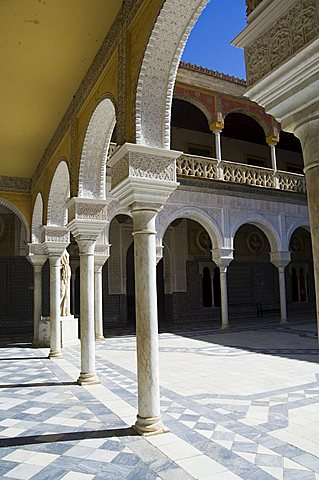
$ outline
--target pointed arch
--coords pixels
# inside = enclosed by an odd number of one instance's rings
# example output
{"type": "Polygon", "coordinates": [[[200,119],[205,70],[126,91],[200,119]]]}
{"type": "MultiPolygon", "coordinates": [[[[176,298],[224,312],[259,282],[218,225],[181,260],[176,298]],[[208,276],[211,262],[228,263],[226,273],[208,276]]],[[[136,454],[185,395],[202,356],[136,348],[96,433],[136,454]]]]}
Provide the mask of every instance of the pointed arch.
{"type": "Polygon", "coordinates": [[[181,56],[188,37],[197,19],[209,0],[166,0],[155,23],[146,48],[138,80],[136,95],[136,143],[154,147],[170,149],[170,134],[171,106],[176,75],[181,56]]]}
{"type": "Polygon", "coordinates": [[[34,243],[41,243],[42,239],[43,214],[43,200],[40,191],[37,195],[33,210],[32,216],[31,231],[31,242],[34,243]]]}
{"type": "Polygon", "coordinates": [[[236,234],[239,228],[245,224],[249,224],[254,225],[262,230],[266,236],[270,244],[271,252],[276,252],[284,250],[284,246],[282,240],[278,231],[274,224],[269,220],[261,215],[257,214],[250,214],[240,219],[236,224],[232,226],[231,231],[231,238],[233,243],[236,234]]]}
{"type": "Polygon", "coordinates": [[[67,223],[67,214],[66,203],[70,196],[70,181],[69,172],[67,164],[65,160],[61,160],[57,167],[52,180],[49,195],[47,210],[47,225],[64,227],[67,223]]]}
{"type": "Polygon", "coordinates": [[[90,119],[87,129],[83,145],[80,163],[79,177],[78,196],[82,198],[97,198],[106,199],[106,168],[107,156],[112,135],[116,122],[116,114],[114,104],[110,98],[104,98],[96,107],[90,119]]]}

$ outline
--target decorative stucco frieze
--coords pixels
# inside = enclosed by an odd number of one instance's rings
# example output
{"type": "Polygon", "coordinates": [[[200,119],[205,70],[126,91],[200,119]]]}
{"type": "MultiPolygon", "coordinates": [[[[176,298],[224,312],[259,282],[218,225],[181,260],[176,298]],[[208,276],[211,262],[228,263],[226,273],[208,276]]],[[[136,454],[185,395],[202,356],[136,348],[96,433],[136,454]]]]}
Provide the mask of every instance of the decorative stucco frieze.
{"type": "Polygon", "coordinates": [[[117,185],[123,180],[129,176],[129,154],[128,154],[123,157],[121,161],[116,164],[112,167],[112,188],[113,188],[117,185]]]}
{"type": "Polygon", "coordinates": [[[23,177],[22,177],[0,176],[0,190],[2,191],[17,192],[29,193],[31,190],[31,179],[23,177]]]}
{"type": "Polygon", "coordinates": [[[107,216],[107,202],[102,200],[87,199],[77,198],[72,198],[67,204],[69,223],[73,221],[83,221],[106,222],[107,216]]]}
{"type": "Polygon", "coordinates": [[[49,226],[45,226],[44,229],[44,243],[47,244],[53,244],[57,243],[60,244],[64,243],[68,245],[70,241],[70,236],[69,232],[67,228],[53,227],[49,226]]]}
{"type": "Polygon", "coordinates": [[[246,64],[248,80],[250,85],[255,83],[291,57],[291,56],[299,51],[313,40],[319,35],[319,20],[316,0],[299,0],[283,15],[277,20],[275,24],[260,36],[250,45],[245,48],[246,64]]]}

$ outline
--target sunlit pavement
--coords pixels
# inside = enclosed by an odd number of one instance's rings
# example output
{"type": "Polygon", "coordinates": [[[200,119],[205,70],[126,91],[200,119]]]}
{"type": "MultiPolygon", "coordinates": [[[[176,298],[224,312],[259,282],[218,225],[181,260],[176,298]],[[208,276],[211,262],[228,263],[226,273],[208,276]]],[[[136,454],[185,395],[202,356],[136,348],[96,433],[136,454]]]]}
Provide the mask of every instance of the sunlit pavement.
{"type": "Polygon", "coordinates": [[[232,480],[236,479],[259,480],[273,479],[294,480],[319,480],[319,354],[315,321],[309,317],[296,319],[284,326],[266,321],[237,322],[229,331],[222,333],[206,324],[197,328],[184,326],[175,327],[171,333],[160,333],[161,408],[164,422],[170,433],[144,438],[136,435],[130,427],[135,421],[137,403],[135,339],[131,334],[123,335],[118,331],[104,332],[109,337],[96,343],[96,363],[101,385],[80,388],[75,382],[79,373],[79,346],[64,348],[64,360],[47,360],[48,349],[34,349],[23,336],[0,339],[1,390],[0,407],[0,476],[4,478],[23,479],[113,480],[194,479],[232,480]]]}

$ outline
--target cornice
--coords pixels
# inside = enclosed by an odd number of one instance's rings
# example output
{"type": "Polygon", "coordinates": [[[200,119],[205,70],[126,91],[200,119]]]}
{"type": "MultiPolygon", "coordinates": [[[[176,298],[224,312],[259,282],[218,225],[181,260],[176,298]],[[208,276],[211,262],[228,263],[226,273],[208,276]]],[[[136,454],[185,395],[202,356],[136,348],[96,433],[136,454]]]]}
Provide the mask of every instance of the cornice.
{"type": "Polygon", "coordinates": [[[29,178],[22,177],[0,176],[0,191],[18,192],[25,193],[30,193],[31,191],[31,179],[29,178]]]}
{"type": "Polygon", "coordinates": [[[228,81],[234,83],[244,86],[247,86],[247,81],[243,79],[230,75],[210,69],[205,67],[190,63],[191,62],[185,62],[181,61],[179,67],[179,69],[185,69],[196,72],[201,73],[205,75],[228,81]]]}

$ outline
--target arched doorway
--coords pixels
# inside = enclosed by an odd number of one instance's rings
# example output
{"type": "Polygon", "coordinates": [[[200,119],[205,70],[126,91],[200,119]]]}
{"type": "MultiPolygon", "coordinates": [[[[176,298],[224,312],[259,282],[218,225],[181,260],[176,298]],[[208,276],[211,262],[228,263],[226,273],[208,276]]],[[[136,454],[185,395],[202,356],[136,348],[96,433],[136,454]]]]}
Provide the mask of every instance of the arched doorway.
{"type": "Polygon", "coordinates": [[[3,201],[0,204],[0,331],[15,329],[32,329],[33,323],[33,270],[32,266],[26,257],[26,249],[28,241],[27,234],[26,225],[10,205],[6,205],[3,201]]]}
{"type": "Polygon", "coordinates": [[[270,262],[270,253],[271,249],[269,240],[263,231],[255,225],[249,224],[244,224],[237,230],[234,240],[234,259],[228,269],[229,311],[231,317],[255,317],[260,313],[279,316],[279,307],[278,275],[276,267],[270,262]]]}

